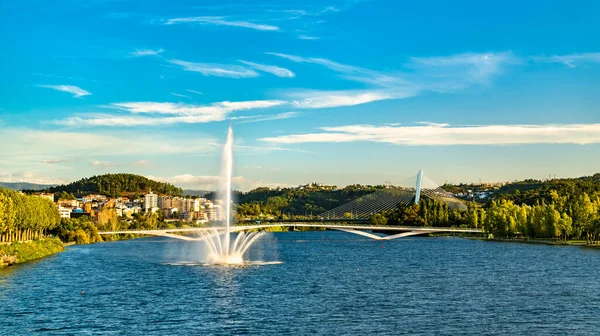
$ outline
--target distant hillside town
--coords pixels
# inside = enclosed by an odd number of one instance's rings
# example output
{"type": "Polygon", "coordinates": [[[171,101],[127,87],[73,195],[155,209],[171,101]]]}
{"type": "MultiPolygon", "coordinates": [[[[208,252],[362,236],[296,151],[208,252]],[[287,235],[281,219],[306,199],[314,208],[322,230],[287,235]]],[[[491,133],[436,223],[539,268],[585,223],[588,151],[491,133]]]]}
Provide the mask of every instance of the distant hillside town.
{"type": "Polygon", "coordinates": [[[111,197],[101,194],[93,194],[77,197],[65,192],[59,193],[32,193],[34,195],[51,200],[57,208],[61,218],[76,218],[88,216],[101,223],[105,217],[117,216],[127,220],[133,219],[136,214],[142,215],[150,213],[159,214],[166,221],[184,221],[200,223],[216,220],[222,220],[223,216],[220,201],[213,202],[205,198],[162,195],[155,194],[151,190],[138,198],[132,197],[111,197]]]}

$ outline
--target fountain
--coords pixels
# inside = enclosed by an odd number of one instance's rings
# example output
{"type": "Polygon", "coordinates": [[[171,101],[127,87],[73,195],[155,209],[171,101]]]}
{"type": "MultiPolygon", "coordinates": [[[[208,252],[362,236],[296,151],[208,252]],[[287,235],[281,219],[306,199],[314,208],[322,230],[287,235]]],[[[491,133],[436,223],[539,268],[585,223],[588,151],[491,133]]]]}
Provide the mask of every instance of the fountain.
{"type": "Polygon", "coordinates": [[[227,140],[223,151],[222,162],[222,177],[223,185],[221,189],[223,194],[222,199],[224,200],[225,222],[225,230],[222,236],[215,227],[212,232],[204,231],[200,233],[202,239],[209,248],[208,262],[212,264],[244,264],[243,255],[249,248],[264,232],[240,232],[231,245],[231,234],[230,227],[231,223],[232,185],[233,157],[233,131],[230,125],[228,132],[227,140]]]}

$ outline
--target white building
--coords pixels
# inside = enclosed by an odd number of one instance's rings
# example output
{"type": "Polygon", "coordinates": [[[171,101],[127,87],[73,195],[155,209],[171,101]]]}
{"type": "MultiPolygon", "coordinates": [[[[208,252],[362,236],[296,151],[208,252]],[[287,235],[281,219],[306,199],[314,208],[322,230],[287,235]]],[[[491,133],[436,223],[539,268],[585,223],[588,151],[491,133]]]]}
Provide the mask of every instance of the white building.
{"type": "Polygon", "coordinates": [[[148,194],[144,195],[144,210],[147,212],[154,208],[158,208],[158,196],[155,194],[151,192],[151,189],[148,194]]]}
{"type": "Polygon", "coordinates": [[[63,206],[59,206],[57,207],[61,218],[70,218],[70,215],[72,211],[72,208],[62,207],[63,206]]]}

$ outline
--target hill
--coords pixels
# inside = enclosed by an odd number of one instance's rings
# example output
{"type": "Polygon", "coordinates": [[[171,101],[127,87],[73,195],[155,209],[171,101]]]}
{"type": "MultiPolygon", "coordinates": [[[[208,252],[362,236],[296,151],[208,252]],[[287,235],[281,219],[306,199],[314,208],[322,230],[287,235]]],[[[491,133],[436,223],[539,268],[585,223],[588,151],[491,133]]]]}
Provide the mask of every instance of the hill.
{"type": "Polygon", "coordinates": [[[184,189],[183,192],[183,196],[188,196],[192,197],[195,196],[199,197],[203,197],[208,194],[212,192],[211,191],[205,190],[198,190],[184,189]]]}
{"type": "Polygon", "coordinates": [[[55,186],[56,185],[51,185],[39,184],[24,182],[0,182],[0,187],[19,191],[20,190],[42,190],[50,188],[55,186]]]}
{"type": "Polygon", "coordinates": [[[523,204],[532,205],[542,201],[548,203],[552,202],[553,194],[560,196],[567,196],[571,197],[585,193],[589,195],[600,193],[600,173],[597,173],[592,176],[587,176],[576,178],[570,178],[554,179],[545,181],[533,180],[526,180],[507,184],[501,187],[494,195],[494,199],[499,200],[510,200],[517,204],[523,204]]]}
{"type": "Polygon", "coordinates": [[[95,193],[103,194],[114,197],[126,194],[139,193],[144,193],[151,190],[156,193],[160,194],[175,195],[182,195],[184,190],[168,183],[159,182],[151,180],[143,176],[132,174],[106,174],[82,179],[65,185],[61,185],[49,188],[47,190],[54,193],[59,192],[63,192],[72,193],[76,195],[95,193]]]}

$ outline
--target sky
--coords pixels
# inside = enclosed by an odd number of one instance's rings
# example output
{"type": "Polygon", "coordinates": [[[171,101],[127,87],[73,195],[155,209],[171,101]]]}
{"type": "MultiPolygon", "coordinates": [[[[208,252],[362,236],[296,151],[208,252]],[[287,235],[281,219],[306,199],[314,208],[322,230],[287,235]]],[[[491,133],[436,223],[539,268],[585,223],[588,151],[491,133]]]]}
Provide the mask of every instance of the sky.
{"type": "Polygon", "coordinates": [[[596,1],[473,1],[317,0],[239,1],[71,0],[1,0],[0,13],[0,182],[63,183],[94,175],[122,172],[138,174],[191,189],[214,189],[219,181],[221,153],[230,124],[235,134],[234,187],[245,191],[261,186],[293,186],[313,182],[342,186],[350,184],[404,184],[421,169],[436,183],[513,181],[527,178],[574,177],[600,173],[600,3],[596,1]]]}

